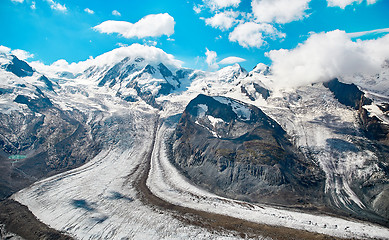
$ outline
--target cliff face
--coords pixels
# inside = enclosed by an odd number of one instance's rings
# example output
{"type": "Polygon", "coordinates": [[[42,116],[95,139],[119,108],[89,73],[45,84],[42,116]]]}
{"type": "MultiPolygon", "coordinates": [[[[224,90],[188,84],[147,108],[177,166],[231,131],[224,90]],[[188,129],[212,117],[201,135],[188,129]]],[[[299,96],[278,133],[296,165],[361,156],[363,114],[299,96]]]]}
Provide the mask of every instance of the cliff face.
{"type": "Polygon", "coordinates": [[[359,119],[362,134],[367,137],[366,141],[358,141],[354,143],[361,149],[366,149],[374,153],[377,157],[377,168],[381,169],[380,174],[374,174],[368,178],[360,177],[356,177],[352,179],[352,186],[370,209],[375,213],[385,218],[386,224],[389,218],[389,202],[387,201],[389,194],[389,145],[389,125],[387,121],[389,118],[389,104],[384,102],[376,103],[373,100],[366,97],[364,92],[360,90],[355,84],[346,84],[338,81],[338,79],[333,79],[323,85],[328,88],[333,92],[335,97],[340,103],[353,108],[357,111],[357,115],[359,119]]]}
{"type": "Polygon", "coordinates": [[[172,151],[172,162],[194,182],[220,195],[255,202],[263,202],[290,205],[321,204],[324,185],[324,176],[319,167],[303,157],[295,147],[291,144],[285,131],[273,120],[264,114],[259,108],[225,97],[211,97],[203,95],[199,95],[188,104],[178,124],[173,138],[172,151]]]}
{"type": "Polygon", "coordinates": [[[94,157],[101,150],[101,143],[92,134],[93,127],[87,124],[88,116],[77,109],[63,109],[53,101],[53,96],[57,96],[55,90],[59,90],[59,85],[50,81],[46,76],[37,74],[33,75],[33,69],[25,62],[13,57],[9,64],[2,71],[0,75],[2,75],[0,93],[2,100],[0,116],[0,200],[4,199],[15,192],[44,177],[77,167],[94,157]]]}
{"type": "MultiPolygon", "coordinates": [[[[330,81],[325,83],[324,82],[324,86],[330,89],[334,94],[340,103],[358,110],[358,114],[361,122],[361,126],[365,133],[368,138],[373,140],[377,140],[386,145],[389,146],[389,125],[386,124],[376,116],[371,116],[364,106],[373,104],[373,101],[365,96],[365,93],[359,89],[356,85],[352,84],[347,84],[340,82],[337,78],[330,81]]],[[[382,103],[377,105],[384,115],[389,116],[389,103],[382,103]]]]}

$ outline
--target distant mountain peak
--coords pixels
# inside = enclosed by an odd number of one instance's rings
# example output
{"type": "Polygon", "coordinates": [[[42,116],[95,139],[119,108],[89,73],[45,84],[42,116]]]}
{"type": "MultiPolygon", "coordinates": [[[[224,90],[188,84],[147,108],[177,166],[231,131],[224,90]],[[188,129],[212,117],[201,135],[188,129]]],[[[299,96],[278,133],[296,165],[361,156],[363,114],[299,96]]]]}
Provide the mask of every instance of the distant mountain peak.
{"type": "Polygon", "coordinates": [[[12,73],[19,77],[23,77],[32,76],[35,71],[34,70],[28,63],[24,61],[17,58],[17,56],[13,55],[6,56],[6,55],[2,57],[6,59],[9,61],[3,61],[2,67],[7,71],[12,73]]]}

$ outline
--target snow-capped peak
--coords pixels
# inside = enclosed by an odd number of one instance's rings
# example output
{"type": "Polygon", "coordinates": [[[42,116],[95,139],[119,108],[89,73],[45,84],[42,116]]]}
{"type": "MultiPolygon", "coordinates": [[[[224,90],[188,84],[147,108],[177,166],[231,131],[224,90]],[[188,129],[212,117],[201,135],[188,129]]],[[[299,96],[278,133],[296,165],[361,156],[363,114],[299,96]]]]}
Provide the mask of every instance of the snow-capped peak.
{"type": "Polygon", "coordinates": [[[235,65],[225,67],[216,72],[217,75],[220,80],[227,82],[234,82],[235,80],[243,78],[247,76],[248,72],[242,67],[237,63],[233,64],[235,65]]]}
{"type": "Polygon", "coordinates": [[[57,61],[50,65],[46,65],[41,62],[31,62],[32,66],[39,71],[51,77],[58,76],[65,72],[70,73],[75,76],[81,73],[87,72],[91,73],[91,70],[100,71],[107,70],[124,61],[128,65],[135,64],[141,69],[150,63],[150,65],[162,63],[168,68],[175,71],[181,67],[182,62],[174,58],[174,56],[165,52],[161,49],[151,46],[147,46],[139,44],[133,44],[131,45],[117,48],[93,58],[93,56],[84,61],[69,63],[65,60],[62,59],[57,61]]]}
{"type": "Polygon", "coordinates": [[[271,70],[270,67],[265,64],[261,63],[257,64],[249,74],[249,76],[253,76],[255,74],[261,74],[265,76],[269,75],[271,74],[271,70]]]}

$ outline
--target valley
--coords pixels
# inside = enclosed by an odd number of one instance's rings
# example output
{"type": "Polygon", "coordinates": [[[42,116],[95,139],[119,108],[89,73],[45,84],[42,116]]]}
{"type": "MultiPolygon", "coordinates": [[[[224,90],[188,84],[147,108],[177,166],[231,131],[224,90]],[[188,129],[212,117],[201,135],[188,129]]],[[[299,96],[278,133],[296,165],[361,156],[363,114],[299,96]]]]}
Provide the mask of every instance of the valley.
{"type": "MultiPolygon", "coordinates": [[[[389,236],[386,194],[388,190],[387,151],[386,139],[376,139],[366,134],[357,110],[341,103],[333,92],[321,83],[290,89],[275,89],[271,83],[274,79],[269,69],[260,65],[249,73],[237,64],[212,73],[181,68],[167,56],[157,51],[151,60],[136,54],[134,47],[123,47],[99,57],[95,62],[91,61],[78,72],[53,71],[49,69],[34,70],[26,76],[18,76],[18,67],[7,68],[12,56],[3,56],[1,95],[1,159],[4,163],[20,156],[17,162],[2,165],[6,174],[1,182],[6,190],[3,196],[26,206],[38,220],[50,227],[75,239],[330,239],[334,238],[385,239],[389,236]],[[18,185],[8,184],[16,179],[14,172],[25,172],[18,185]]],[[[376,114],[375,126],[386,126],[386,113],[379,108],[380,100],[373,97],[374,102],[365,107],[367,116],[371,118],[376,114]]]]}

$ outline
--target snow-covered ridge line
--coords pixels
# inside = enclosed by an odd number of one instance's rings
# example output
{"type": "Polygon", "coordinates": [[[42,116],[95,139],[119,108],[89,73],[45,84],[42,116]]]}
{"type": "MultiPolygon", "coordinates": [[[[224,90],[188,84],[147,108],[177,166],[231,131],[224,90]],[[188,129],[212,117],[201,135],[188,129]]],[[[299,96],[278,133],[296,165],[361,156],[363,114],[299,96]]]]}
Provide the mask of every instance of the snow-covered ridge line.
{"type": "Polygon", "coordinates": [[[179,173],[177,169],[172,165],[168,159],[166,151],[167,151],[166,141],[174,129],[164,124],[158,132],[155,146],[152,157],[151,167],[147,184],[151,191],[157,196],[173,204],[181,206],[242,219],[256,223],[263,224],[286,227],[320,233],[337,237],[356,238],[363,239],[370,238],[389,239],[389,229],[380,226],[365,222],[344,219],[322,215],[316,215],[258,204],[248,204],[245,202],[224,198],[208,192],[195,186],[179,173]]]}

